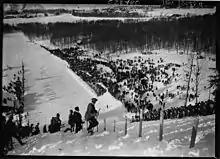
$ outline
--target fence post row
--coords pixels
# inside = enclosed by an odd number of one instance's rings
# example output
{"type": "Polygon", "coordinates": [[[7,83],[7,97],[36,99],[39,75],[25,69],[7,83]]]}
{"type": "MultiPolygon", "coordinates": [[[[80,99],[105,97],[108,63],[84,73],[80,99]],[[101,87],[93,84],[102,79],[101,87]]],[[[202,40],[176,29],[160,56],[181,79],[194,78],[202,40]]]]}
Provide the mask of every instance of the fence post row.
{"type": "Polygon", "coordinates": [[[127,135],[127,115],[125,118],[125,135],[127,135]]]}
{"type": "Polygon", "coordinates": [[[106,131],[106,119],[104,119],[104,131],[106,131]]]}
{"type": "Polygon", "coordinates": [[[162,105],[160,115],[160,120],[159,133],[159,141],[162,141],[163,139],[163,131],[164,117],[164,109],[165,103],[160,104],[162,105]]]}
{"type": "Polygon", "coordinates": [[[197,130],[199,122],[199,118],[197,118],[194,122],[192,130],[191,139],[190,143],[190,147],[188,148],[193,148],[195,145],[196,136],[197,134],[197,130]]]}
{"type": "Polygon", "coordinates": [[[114,133],[116,130],[116,120],[114,120],[114,133]]]}
{"type": "Polygon", "coordinates": [[[140,116],[139,120],[140,118],[139,127],[139,137],[142,137],[142,119],[141,114],[140,112],[140,116]]]}

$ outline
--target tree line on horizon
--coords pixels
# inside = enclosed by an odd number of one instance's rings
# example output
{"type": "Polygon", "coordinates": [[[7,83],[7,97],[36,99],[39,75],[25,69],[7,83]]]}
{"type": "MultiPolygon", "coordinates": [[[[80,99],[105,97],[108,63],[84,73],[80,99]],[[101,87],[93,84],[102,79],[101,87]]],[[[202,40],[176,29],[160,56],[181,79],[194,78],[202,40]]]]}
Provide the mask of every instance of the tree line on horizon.
{"type": "Polygon", "coordinates": [[[113,20],[83,21],[75,23],[60,22],[54,23],[43,24],[39,23],[19,24],[16,26],[12,26],[4,23],[3,31],[8,32],[11,30],[21,30],[26,35],[30,38],[46,38],[50,39],[51,43],[61,44],[70,44],[74,42],[77,38],[81,38],[84,45],[94,48],[95,50],[102,51],[109,50],[112,52],[126,50],[130,48],[146,49],[149,50],[167,48],[181,50],[185,48],[190,42],[190,47],[194,48],[193,44],[195,40],[188,34],[194,34],[197,38],[196,42],[202,46],[201,50],[208,52],[215,52],[216,30],[215,14],[210,15],[183,18],[176,20],[153,20],[145,22],[132,23],[132,22],[125,23],[119,20],[113,20]]]}

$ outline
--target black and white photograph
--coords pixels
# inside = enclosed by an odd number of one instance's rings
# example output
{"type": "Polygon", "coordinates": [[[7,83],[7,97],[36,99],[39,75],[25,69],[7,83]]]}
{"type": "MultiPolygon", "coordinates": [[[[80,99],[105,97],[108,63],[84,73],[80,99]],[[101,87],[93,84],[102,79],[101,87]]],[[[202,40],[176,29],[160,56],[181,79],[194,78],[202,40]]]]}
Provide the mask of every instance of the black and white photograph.
{"type": "Polygon", "coordinates": [[[1,118],[1,155],[6,156],[106,156],[122,156],[167,157],[215,157],[216,151],[216,105],[220,78],[216,63],[217,44],[216,40],[217,28],[217,4],[206,1],[164,0],[157,0],[153,3],[146,4],[141,0],[110,0],[103,4],[35,3],[3,3],[2,42],[2,95],[1,118]]]}

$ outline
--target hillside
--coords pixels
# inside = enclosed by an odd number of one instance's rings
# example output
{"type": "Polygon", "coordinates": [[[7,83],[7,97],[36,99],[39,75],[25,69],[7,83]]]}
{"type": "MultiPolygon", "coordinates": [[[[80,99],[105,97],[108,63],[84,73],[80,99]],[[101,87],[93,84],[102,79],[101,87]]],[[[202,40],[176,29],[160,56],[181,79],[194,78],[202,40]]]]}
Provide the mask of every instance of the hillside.
{"type": "Polygon", "coordinates": [[[40,4],[11,4],[7,3],[3,5],[3,6],[4,11],[12,11],[10,10],[21,12],[19,11],[28,10],[40,10],[45,8],[40,4]]]}
{"type": "Polygon", "coordinates": [[[164,131],[164,140],[161,142],[158,141],[158,135],[159,121],[143,122],[143,133],[142,137],[138,138],[138,131],[139,123],[128,123],[128,131],[127,135],[124,135],[124,122],[122,121],[116,123],[116,132],[113,132],[113,121],[108,120],[107,125],[107,130],[103,132],[103,122],[100,121],[99,131],[92,136],[88,136],[84,129],[83,131],[78,134],[71,134],[70,132],[64,133],[63,131],[53,134],[41,134],[37,136],[34,136],[26,140],[27,144],[21,147],[18,143],[15,144],[16,149],[8,153],[11,155],[15,154],[28,155],[71,155],[75,156],[80,155],[86,156],[90,155],[105,156],[114,156],[121,155],[128,156],[132,155],[137,156],[179,156],[184,157],[188,156],[191,157],[214,156],[215,152],[215,114],[210,116],[199,117],[200,120],[196,140],[196,144],[194,148],[190,149],[189,148],[190,139],[193,122],[195,118],[191,117],[182,119],[165,120],[164,131]]]}
{"type": "Polygon", "coordinates": [[[23,10],[44,10],[45,8],[40,4],[25,4],[23,10]]]}

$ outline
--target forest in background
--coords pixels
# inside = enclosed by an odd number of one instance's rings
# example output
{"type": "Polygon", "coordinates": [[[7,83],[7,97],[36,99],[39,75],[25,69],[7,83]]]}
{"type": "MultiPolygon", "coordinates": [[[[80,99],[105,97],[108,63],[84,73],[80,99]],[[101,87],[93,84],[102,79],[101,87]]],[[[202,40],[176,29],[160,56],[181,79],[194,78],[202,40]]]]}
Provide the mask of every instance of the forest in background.
{"type": "Polygon", "coordinates": [[[44,24],[38,23],[19,24],[16,26],[12,26],[8,24],[4,24],[3,30],[5,33],[14,30],[21,31],[31,39],[50,40],[51,44],[62,47],[63,46],[70,46],[79,39],[81,39],[84,46],[89,47],[95,50],[103,52],[111,52],[124,51],[130,49],[150,50],[166,48],[186,51],[188,45],[192,49],[196,47],[195,44],[199,44],[201,51],[215,53],[216,37],[215,39],[216,31],[216,15],[211,15],[188,17],[174,20],[168,19],[152,20],[145,22],[138,22],[130,21],[124,22],[117,20],[111,20],[83,21],[75,23],[63,23],[61,22],[44,24]]]}

